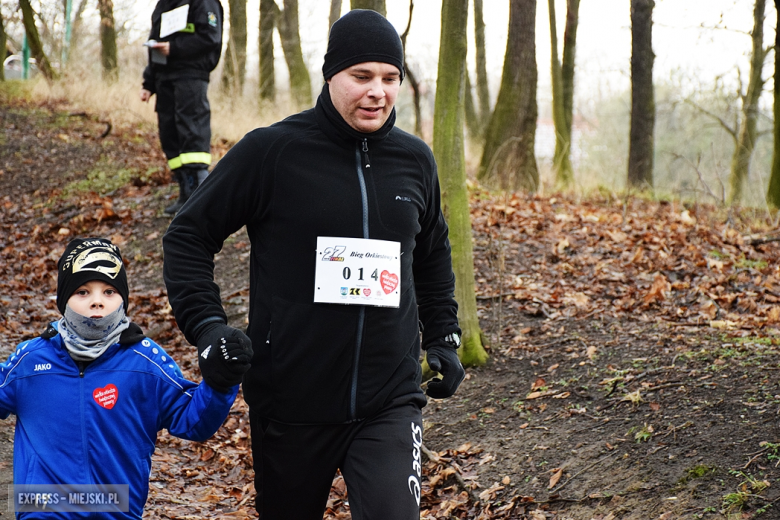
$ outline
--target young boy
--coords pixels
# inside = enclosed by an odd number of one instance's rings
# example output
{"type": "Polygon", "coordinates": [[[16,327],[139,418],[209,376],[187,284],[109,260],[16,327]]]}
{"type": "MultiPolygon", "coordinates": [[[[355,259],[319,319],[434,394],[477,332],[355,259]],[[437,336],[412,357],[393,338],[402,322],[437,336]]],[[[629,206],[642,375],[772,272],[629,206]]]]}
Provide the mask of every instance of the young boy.
{"type": "Polygon", "coordinates": [[[71,240],[58,263],[57,305],[64,318],[50,325],[40,337],[21,343],[5,364],[0,365],[0,416],[17,415],[14,451],[14,500],[18,518],[40,517],[42,510],[44,518],[73,517],[73,512],[111,512],[100,517],[141,519],[148,492],[148,480],[158,431],[165,428],[174,436],[201,442],[212,436],[226,419],[251,358],[251,347],[223,341],[213,346],[207,354],[225,356],[240,368],[219,388],[186,380],[174,360],[127,318],[128,292],[127,277],[119,248],[103,238],[71,240]]]}

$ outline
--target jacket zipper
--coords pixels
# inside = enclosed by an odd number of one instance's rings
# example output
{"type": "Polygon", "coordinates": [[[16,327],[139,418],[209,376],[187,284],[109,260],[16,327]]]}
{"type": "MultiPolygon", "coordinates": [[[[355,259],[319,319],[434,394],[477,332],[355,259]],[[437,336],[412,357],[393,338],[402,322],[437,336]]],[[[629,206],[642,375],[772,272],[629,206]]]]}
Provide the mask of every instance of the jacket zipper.
{"type": "MultiPolygon", "coordinates": [[[[362,141],[356,148],[356,162],[358,178],[361,190],[363,239],[369,239],[369,222],[367,193],[363,163],[366,169],[370,169],[370,163],[368,155],[368,143],[365,137],[362,141]]],[[[360,306],[359,310],[357,331],[355,349],[355,357],[352,374],[352,383],[350,397],[350,420],[354,421],[357,420],[357,398],[358,376],[360,358],[364,325],[365,321],[365,306],[360,306]]]]}
{"type": "Polygon", "coordinates": [[[82,443],[84,454],[86,476],[90,484],[93,478],[89,469],[91,467],[90,460],[90,456],[87,439],[88,437],[86,429],[87,420],[86,419],[87,407],[85,401],[85,382],[84,378],[85,364],[82,362],[77,362],[79,373],[79,395],[81,396],[80,403],[80,414],[82,419],[81,422],[82,443]]]}

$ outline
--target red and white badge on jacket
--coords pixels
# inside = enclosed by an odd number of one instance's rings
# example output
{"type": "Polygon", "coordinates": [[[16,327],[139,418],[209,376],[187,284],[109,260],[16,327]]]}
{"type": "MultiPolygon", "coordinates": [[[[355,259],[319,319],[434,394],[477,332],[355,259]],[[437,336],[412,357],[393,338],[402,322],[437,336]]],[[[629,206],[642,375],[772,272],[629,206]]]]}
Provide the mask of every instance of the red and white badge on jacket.
{"type": "Polygon", "coordinates": [[[314,303],[332,303],[389,307],[399,307],[401,290],[400,266],[400,242],[340,237],[317,237],[314,303]]]}
{"type": "Polygon", "coordinates": [[[106,409],[112,409],[117,402],[119,393],[117,387],[113,384],[109,384],[102,388],[97,388],[93,390],[93,398],[100,406],[106,409]]]}

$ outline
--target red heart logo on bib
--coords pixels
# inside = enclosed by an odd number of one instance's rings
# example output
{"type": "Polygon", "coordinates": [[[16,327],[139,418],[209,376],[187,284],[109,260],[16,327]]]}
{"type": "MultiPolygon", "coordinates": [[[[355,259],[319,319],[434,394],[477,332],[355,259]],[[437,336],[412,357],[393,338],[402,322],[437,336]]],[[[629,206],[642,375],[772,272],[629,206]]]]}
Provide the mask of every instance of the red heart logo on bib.
{"type": "Polygon", "coordinates": [[[93,397],[99,405],[107,409],[112,409],[118,398],[118,388],[113,384],[109,384],[103,388],[98,388],[93,391],[93,397]]]}
{"type": "Polygon", "coordinates": [[[387,270],[383,270],[380,276],[380,280],[383,291],[387,294],[389,294],[395,290],[398,286],[398,275],[389,273],[387,270]]]}

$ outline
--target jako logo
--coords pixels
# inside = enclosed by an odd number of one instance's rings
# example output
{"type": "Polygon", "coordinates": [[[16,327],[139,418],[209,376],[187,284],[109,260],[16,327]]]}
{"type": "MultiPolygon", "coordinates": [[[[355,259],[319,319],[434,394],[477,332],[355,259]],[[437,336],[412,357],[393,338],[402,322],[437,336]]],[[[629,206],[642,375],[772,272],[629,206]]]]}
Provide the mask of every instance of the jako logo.
{"type": "Polygon", "coordinates": [[[406,197],[397,195],[395,198],[395,200],[405,201],[406,202],[410,202],[412,201],[410,197],[406,197]]]}
{"type": "Polygon", "coordinates": [[[50,370],[52,367],[50,363],[45,363],[47,364],[36,364],[34,370],[35,371],[39,371],[50,370]]]}
{"type": "Polygon", "coordinates": [[[413,456],[412,467],[416,474],[408,477],[408,484],[410,491],[415,498],[419,508],[420,503],[421,491],[419,479],[421,478],[421,456],[420,454],[422,442],[422,430],[418,425],[413,422],[411,424],[413,447],[413,456]]]}

